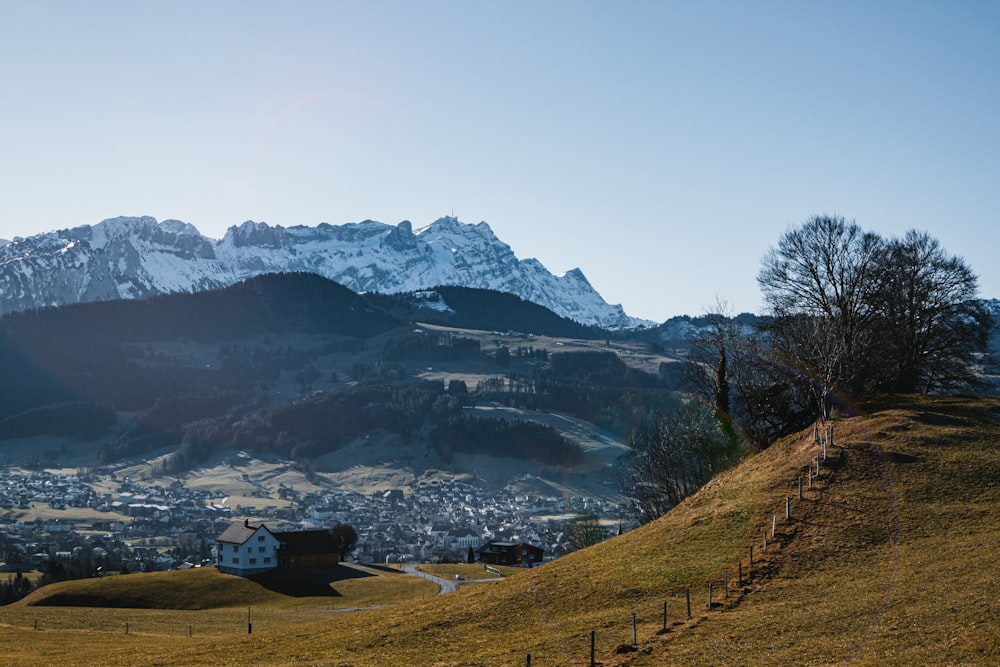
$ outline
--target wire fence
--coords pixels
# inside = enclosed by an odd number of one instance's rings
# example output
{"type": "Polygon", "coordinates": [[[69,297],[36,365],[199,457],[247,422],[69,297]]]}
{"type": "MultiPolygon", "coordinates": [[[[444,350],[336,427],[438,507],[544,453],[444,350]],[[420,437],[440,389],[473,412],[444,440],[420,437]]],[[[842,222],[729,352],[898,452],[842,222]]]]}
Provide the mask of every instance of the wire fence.
{"type": "MultiPolygon", "coordinates": [[[[723,569],[718,576],[707,581],[699,591],[689,587],[670,590],[663,597],[662,608],[636,610],[629,616],[623,615],[621,622],[580,637],[581,649],[589,649],[589,667],[598,666],[597,656],[609,653],[626,654],[639,650],[640,637],[662,635],[688,623],[708,611],[723,609],[739,600],[753,581],[769,574],[768,547],[773,552],[778,543],[787,542],[794,537],[797,518],[796,505],[805,499],[806,491],[820,491],[820,479],[825,485],[830,480],[824,468],[834,441],[833,425],[821,429],[818,422],[814,424],[813,441],[820,449],[808,466],[803,467],[793,485],[794,493],[787,495],[767,522],[757,528],[745,554],[730,566],[723,569]],[[583,645],[589,641],[589,648],[583,645]]],[[[532,654],[526,656],[526,667],[532,666],[532,654]]]]}

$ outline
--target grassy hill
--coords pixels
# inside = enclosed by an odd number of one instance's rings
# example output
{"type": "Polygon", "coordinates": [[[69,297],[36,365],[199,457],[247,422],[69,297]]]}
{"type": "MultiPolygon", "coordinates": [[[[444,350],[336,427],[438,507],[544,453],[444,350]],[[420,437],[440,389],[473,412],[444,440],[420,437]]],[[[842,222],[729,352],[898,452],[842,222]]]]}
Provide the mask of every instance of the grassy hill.
{"type": "Polygon", "coordinates": [[[396,602],[412,597],[422,597],[435,593],[435,587],[392,572],[342,565],[330,569],[300,571],[301,575],[293,578],[264,575],[251,579],[223,574],[213,567],[178,571],[149,573],[93,579],[57,582],[36,590],[19,603],[24,606],[154,609],[167,610],[197,610],[255,606],[314,609],[318,607],[359,607],[389,601],[396,602]]]}
{"type": "Polygon", "coordinates": [[[821,451],[809,431],[784,440],[721,476],[660,520],[591,548],[497,582],[464,586],[457,593],[402,601],[385,608],[331,615],[289,610],[282,601],[266,602],[248,636],[244,607],[196,611],[128,610],[134,627],[165,614],[187,614],[174,622],[185,630],[204,619],[204,630],[190,632],[158,630],[139,635],[69,621],[92,610],[27,607],[0,608],[0,638],[11,664],[334,665],[522,665],[530,652],[533,665],[587,665],[593,631],[596,661],[604,665],[966,664],[1000,662],[995,640],[1000,628],[1000,603],[994,598],[996,547],[999,543],[1000,399],[898,398],[890,404],[869,407],[867,416],[833,419],[834,442],[811,489],[806,472],[821,451]],[[33,630],[33,614],[47,613],[40,631],[33,630]],[[791,520],[784,521],[785,498],[790,497],[791,520]],[[632,616],[636,618],[636,646],[632,646],[632,616]],[[798,477],[803,477],[803,499],[798,498],[798,477]],[[709,583],[715,604],[708,608],[709,583]],[[665,602],[668,631],[663,632],[665,602]]]}

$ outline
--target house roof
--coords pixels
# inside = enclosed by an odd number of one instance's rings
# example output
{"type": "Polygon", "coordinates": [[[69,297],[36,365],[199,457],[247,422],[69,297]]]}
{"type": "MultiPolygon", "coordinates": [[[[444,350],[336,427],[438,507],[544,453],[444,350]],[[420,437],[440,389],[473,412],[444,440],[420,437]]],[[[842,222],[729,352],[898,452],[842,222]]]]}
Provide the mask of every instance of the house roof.
{"type": "Polygon", "coordinates": [[[458,529],[449,531],[448,535],[451,537],[478,537],[480,536],[473,531],[468,529],[458,529]]]}
{"type": "Polygon", "coordinates": [[[532,545],[530,543],[506,541],[493,541],[483,546],[479,549],[479,553],[489,553],[494,551],[499,548],[514,547],[518,547],[539,552],[544,552],[543,548],[532,545]]]}
{"type": "Polygon", "coordinates": [[[258,530],[262,529],[273,535],[263,524],[254,524],[247,521],[242,522],[234,522],[229,525],[221,535],[217,538],[217,542],[222,542],[234,544],[243,544],[253,536],[258,530]]]}
{"type": "Polygon", "coordinates": [[[272,532],[263,524],[255,524],[246,520],[242,522],[232,522],[218,538],[216,542],[243,545],[260,530],[264,530],[279,542],[284,553],[290,555],[295,555],[325,553],[333,553],[338,551],[337,543],[332,534],[326,530],[293,531],[283,532],[272,532]]]}

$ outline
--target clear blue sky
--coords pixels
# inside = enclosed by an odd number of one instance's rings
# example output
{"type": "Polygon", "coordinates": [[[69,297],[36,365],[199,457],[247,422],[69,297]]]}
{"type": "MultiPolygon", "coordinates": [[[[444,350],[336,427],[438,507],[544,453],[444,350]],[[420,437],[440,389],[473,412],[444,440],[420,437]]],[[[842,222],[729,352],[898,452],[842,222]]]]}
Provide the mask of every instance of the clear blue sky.
{"type": "Polygon", "coordinates": [[[700,314],[720,298],[741,312],[761,309],[756,277],[762,256],[786,229],[818,213],[838,213],[888,237],[916,228],[928,231],[979,273],[983,296],[1000,298],[1000,3],[992,1],[812,2],[528,1],[118,2],[0,1],[0,237],[24,236],[128,214],[182,219],[215,238],[248,218],[282,225],[411,220],[416,228],[452,212],[464,222],[486,221],[520,258],[535,257],[556,274],[578,266],[605,298],[633,315],[659,321],[677,314],[700,314]]]}

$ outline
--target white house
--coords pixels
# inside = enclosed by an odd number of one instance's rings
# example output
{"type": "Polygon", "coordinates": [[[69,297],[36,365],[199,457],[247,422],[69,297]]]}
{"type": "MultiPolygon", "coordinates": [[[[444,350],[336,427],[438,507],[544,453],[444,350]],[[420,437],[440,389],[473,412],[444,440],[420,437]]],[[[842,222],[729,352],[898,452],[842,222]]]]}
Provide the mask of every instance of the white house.
{"type": "Polygon", "coordinates": [[[232,523],[217,539],[217,567],[220,571],[242,576],[275,569],[278,565],[278,550],[281,543],[266,526],[252,524],[246,519],[242,524],[238,522],[232,523]]]}

